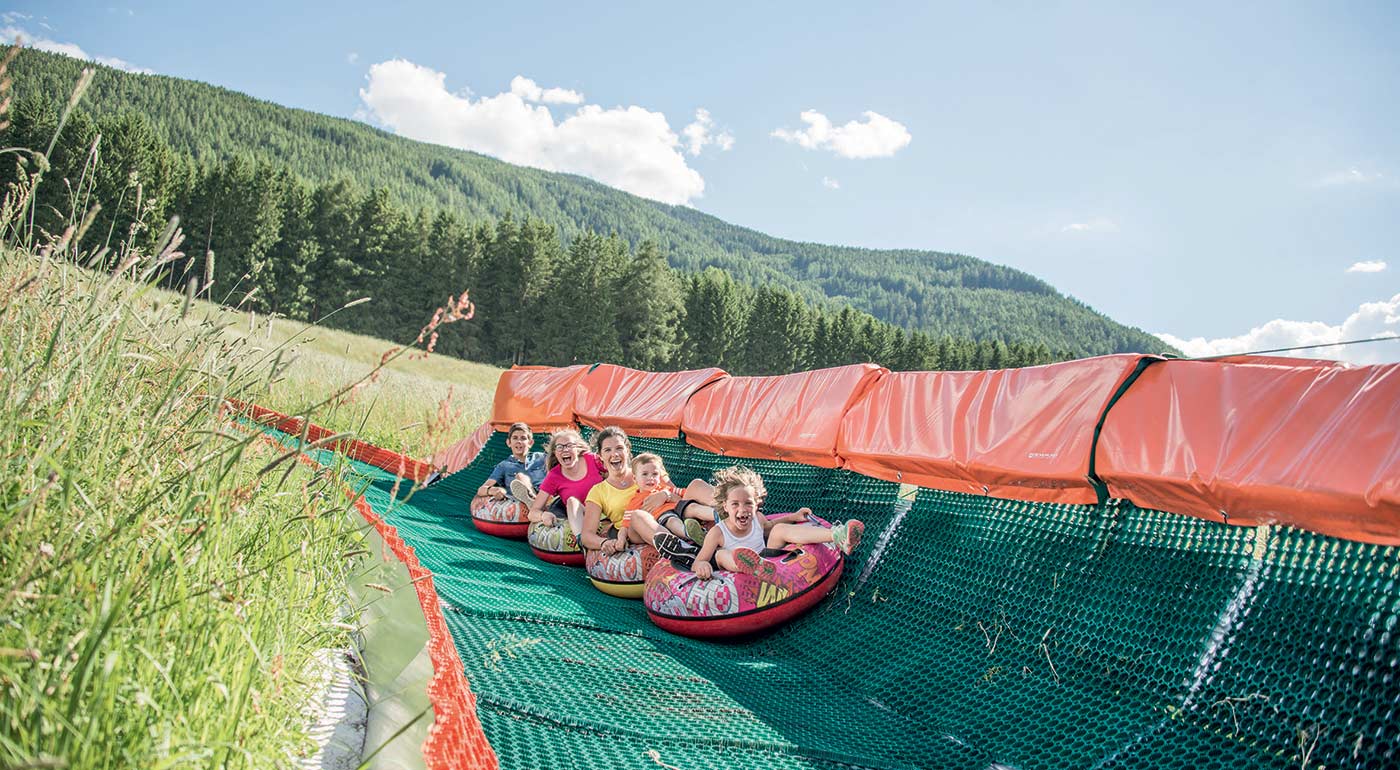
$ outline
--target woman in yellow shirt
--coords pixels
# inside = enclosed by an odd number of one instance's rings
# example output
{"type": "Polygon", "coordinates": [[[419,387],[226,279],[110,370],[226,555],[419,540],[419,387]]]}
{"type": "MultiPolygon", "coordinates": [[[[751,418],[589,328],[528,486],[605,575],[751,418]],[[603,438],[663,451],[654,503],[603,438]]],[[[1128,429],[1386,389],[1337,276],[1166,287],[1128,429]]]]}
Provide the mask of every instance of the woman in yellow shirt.
{"type": "MultiPolygon", "coordinates": [[[[614,426],[606,428],[594,436],[595,451],[602,461],[606,475],[603,480],[592,487],[585,500],[583,533],[580,538],[582,545],[588,550],[600,550],[603,555],[612,555],[627,547],[619,541],[619,531],[629,503],[638,490],[631,465],[631,452],[630,441],[622,429],[614,426]]],[[[636,527],[639,523],[634,516],[631,524],[636,527]]]]}

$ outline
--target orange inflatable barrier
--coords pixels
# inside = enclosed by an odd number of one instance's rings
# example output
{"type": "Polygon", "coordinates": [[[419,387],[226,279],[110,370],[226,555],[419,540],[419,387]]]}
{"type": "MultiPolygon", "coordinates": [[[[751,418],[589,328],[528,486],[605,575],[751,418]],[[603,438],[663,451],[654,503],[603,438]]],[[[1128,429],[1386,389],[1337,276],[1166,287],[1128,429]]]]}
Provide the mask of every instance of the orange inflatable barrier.
{"type": "Polygon", "coordinates": [[[491,421],[496,430],[506,431],[513,422],[525,422],[536,432],[546,432],[574,426],[574,390],[579,380],[587,373],[588,367],[583,365],[566,367],[515,367],[501,374],[496,390],[491,421]]]}
{"type": "Polygon", "coordinates": [[[458,471],[470,464],[485,445],[494,431],[492,424],[488,421],[480,426],[470,435],[447,448],[430,456],[428,462],[436,468],[444,475],[449,475],[458,471]]]}
{"type": "Polygon", "coordinates": [[[1095,425],[1114,395],[1137,368],[1140,355],[1115,355],[1036,367],[993,371],[888,373],[844,416],[837,448],[846,468],[872,477],[950,491],[1042,502],[1093,504],[1098,498],[1089,476],[1095,425]]]}
{"type": "Polygon", "coordinates": [[[725,456],[778,459],[829,468],[837,467],[836,442],[843,415],[888,371],[873,364],[859,364],[777,376],[725,378],[695,393],[685,407],[681,424],[689,444],[725,456]]]}
{"type": "Polygon", "coordinates": [[[631,436],[673,438],[679,435],[685,405],[692,395],[710,384],[729,377],[724,371],[717,368],[672,372],[652,373],[610,364],[600,364],[588,372],[575,387],[574,411],[580,424],[600,429],[609,426],[620,426],[631,436]]]}
{"type": "Polygon", "coordinates": [[[1140,506],[1240,524],[1280,523],[1343,538],[1385,545],[1400,545],[1400,364],[1358,367],[1321,362],[1266,359],[1257,363],[1234,358],[1228,361],[1169,361],[1150,366],[1109,411],[1097,448],[1096,468],[1112,496],[1130,499],[1140,506]]]}

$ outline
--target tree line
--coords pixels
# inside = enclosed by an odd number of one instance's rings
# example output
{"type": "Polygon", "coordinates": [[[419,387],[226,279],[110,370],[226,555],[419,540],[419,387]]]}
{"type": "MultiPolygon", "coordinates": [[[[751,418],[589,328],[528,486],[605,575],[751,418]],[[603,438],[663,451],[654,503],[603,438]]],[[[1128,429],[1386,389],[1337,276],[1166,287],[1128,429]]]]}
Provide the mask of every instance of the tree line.
{"type": "Polygon", "coordinates": [[[83,250],[129,239],[148,253],[158,247],[162,222],[178,214],[185,236],[186,257],[169,263],[164,281],[177,290],[191,280],[228,305],[306,320],[397,341],[411,340],[446,299],[470,288],[477,321],[442,328],[437,352],[501,365],[612,362],[647,370],[719,366],[735,374],[771,374],[869,361],[897,370],[996,368],[1044,363],[1059,359],[1042,343],[1012,343],[909,332],[849,307],[815,302],[783,285],[750,286],[714,266],[688,273],[672,268],[657,240],[633,244],[619,235],[586,230],[569,237],[553,224],[529,216],[470,221],[447,209],[401,206],[383,186],[364,190],[346,178],[315,185],[283,165],[237,157],[222,162],[200,162],[169,147],[141,116],[73,114],[60,133],[57,104],[30,98],[15,106],[11,123],[0,135],[6,147],[44,147],[58,134],[46,157],[0,169],[12,195],[19,177],[42,172],[31,222],[37,234],[54,236],[87,215],[83,250]]]}

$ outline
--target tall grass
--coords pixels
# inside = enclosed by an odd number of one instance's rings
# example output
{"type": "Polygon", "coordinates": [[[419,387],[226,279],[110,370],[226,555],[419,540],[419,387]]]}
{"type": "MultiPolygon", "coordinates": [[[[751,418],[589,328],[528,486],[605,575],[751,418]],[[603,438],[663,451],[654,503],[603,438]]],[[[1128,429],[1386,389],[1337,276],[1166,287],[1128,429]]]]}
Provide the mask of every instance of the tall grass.
{"type": "Polygon", "coordinates": [[[402,355],[387,363],[374,378],[371,374],[392,344],[383,340],[322,327],[308,327],[305,323],[222,309],[210,304],[207,311],[226,325],[225,336],[245,340],[252,349],[281,351],[283,364],[259,403],[284,413],[299,414],[323,402],[349,382],[364,382],[363,386],[317,409],[315,421],[333,430],[353,432],[370,442],[420,459],[471,433],[490,416],[493,395],[502,369],[435,354],[402,355]]]}
{"type": "MultiPolygon", "coordinates": [[[[370,386],[290,367],[287,346],[243,332],[232,317],[197,302],[198,281],[183,295],[154,290],[149,284],[179,251],[179,229],[168,225],[159,251],[144,255],[134,246],[141,221],[139,180],[131,200],[139,225],[90,252],[77,253],[84,224],[93,220],[83,180],[67,180],[74,193],[69,230],[54,235],[34,231],[29,202],[46,169],[42,152],[4,150],[0,162],[24,161],[27,180],[5,192],[0,209],[0,537],[0,767],[279,767],[312,753],[303,713],[317,686],[317,650],[348,647],[356,613],[344,607],[347,575],[363,555],[363,521],[348,508],[341,468],[307,469],[227,418],[220,408],[226,395],[296,410],[326,401],[343,405],[328,418],[391,426],[368,410],[370,386]]],[[[361,371],[378,389],[400,384],[382,357],[361,371]]],[[[303,340],[305,357],[328,355],[303,340]]],[[[6,84],[0,64],[0,118],[6,84]]]]}
{"type": "Polygon", "coordinates": [[[341,617],[348,557],[360,542],[336,475],[294,468],[259,474],[279,454],[255,436],[233,429],[220,411],[221,394],[246,394],[265,374],[247,349],[225,343],[216,323],[191,336],[175,303],[148,303],[144,292],[122,280],[88,274],[48,258],[5,247],[0,253],[0,454],[5,466],[0,513],[0,766],[270,766],[284,764],[308,750],[299,714],[311,688],[306,673],[316,649],[346,645],[346,618],[341,617]]]}

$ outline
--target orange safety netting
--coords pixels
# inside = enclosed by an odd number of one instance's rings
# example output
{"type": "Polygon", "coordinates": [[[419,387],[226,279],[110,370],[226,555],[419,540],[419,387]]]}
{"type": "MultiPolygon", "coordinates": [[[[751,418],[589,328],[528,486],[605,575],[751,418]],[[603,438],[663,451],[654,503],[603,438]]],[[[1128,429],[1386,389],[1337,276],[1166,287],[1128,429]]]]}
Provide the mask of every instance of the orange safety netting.
{"type": "Polygon", "coordinates": [[[575,418],[574,405],[575,386],[588,370],[588,366],[578,365],[567,367],[515,367],[501,374],[496,390],[491,421],[496,430],[506,431],[513,422],[525,422],[536,432],[545,432],[573,426],[575,418]]]}
{"type": "Polygon", "coordinates": [[[836,442],[843,415],[887,370],[873,364],[860,364],[777,376],[725,378],[694,394],[685,407],[681,424],[689,444],[726,456],[781,459],[823,467],[837,467],[836,442]]]}
{"type": "Polygon", "coordinates": [[[679,435],[683,411],[688,399],[696,392],[710,384],[729,376],[719,368],[671,372],[652,373],[609,364],[600,364],[587,373],[575,387],[574,410],[580,424],[600,429],[609,426],[619,426],[632,436],[673,438],[679,435]]]}
{"type": "Polygon", "coordinates": [[[454,444],[446,449],[432,455],[428,462],[445,475],[449,475],[458,471],[470,464],[481,450],[493,432],[493,427],[490,422],[486,422],[470,435],[454,444]]]}
{"type": "Polygon", "coordinates": [[[325,448],[341,452],[352,458],[380,468],[416,482],[423,482],[429,478],[433,470],[432,465],[357,439],[342,438],[331,441],[325,440],[335,435],[333,431],[308,422],[302,418],[289,416],[260,406],[230,398],[226,400],[235,410],[248,416],[255,421],[294,436],[304,436],[307,442],[325,448]]]}
{"type": "Polygon", "coordinates": [[[1118,355],[1028,368],[991,371],[889,373],[844,416],[837,448],[845,467],[870,476],[944,490],[1041,502],[1094,503],[1098,499],[1088,477],[1094,426],[1119,386],[1133,373],[1140,356],[1118,355]]]}
{"type": "Polygon", "coordinates": [[[1096,469],[1113,496],[1127,498],[1139,505],[1238,524],[1281,523],[1344,538],[1388,545],[1400,544],[1400,364],[1358,367],[1312,362],[1293,365],[1207,361],[1169,361],[1150,366],[1109,412],[1097,448],[1096,469]]]}

